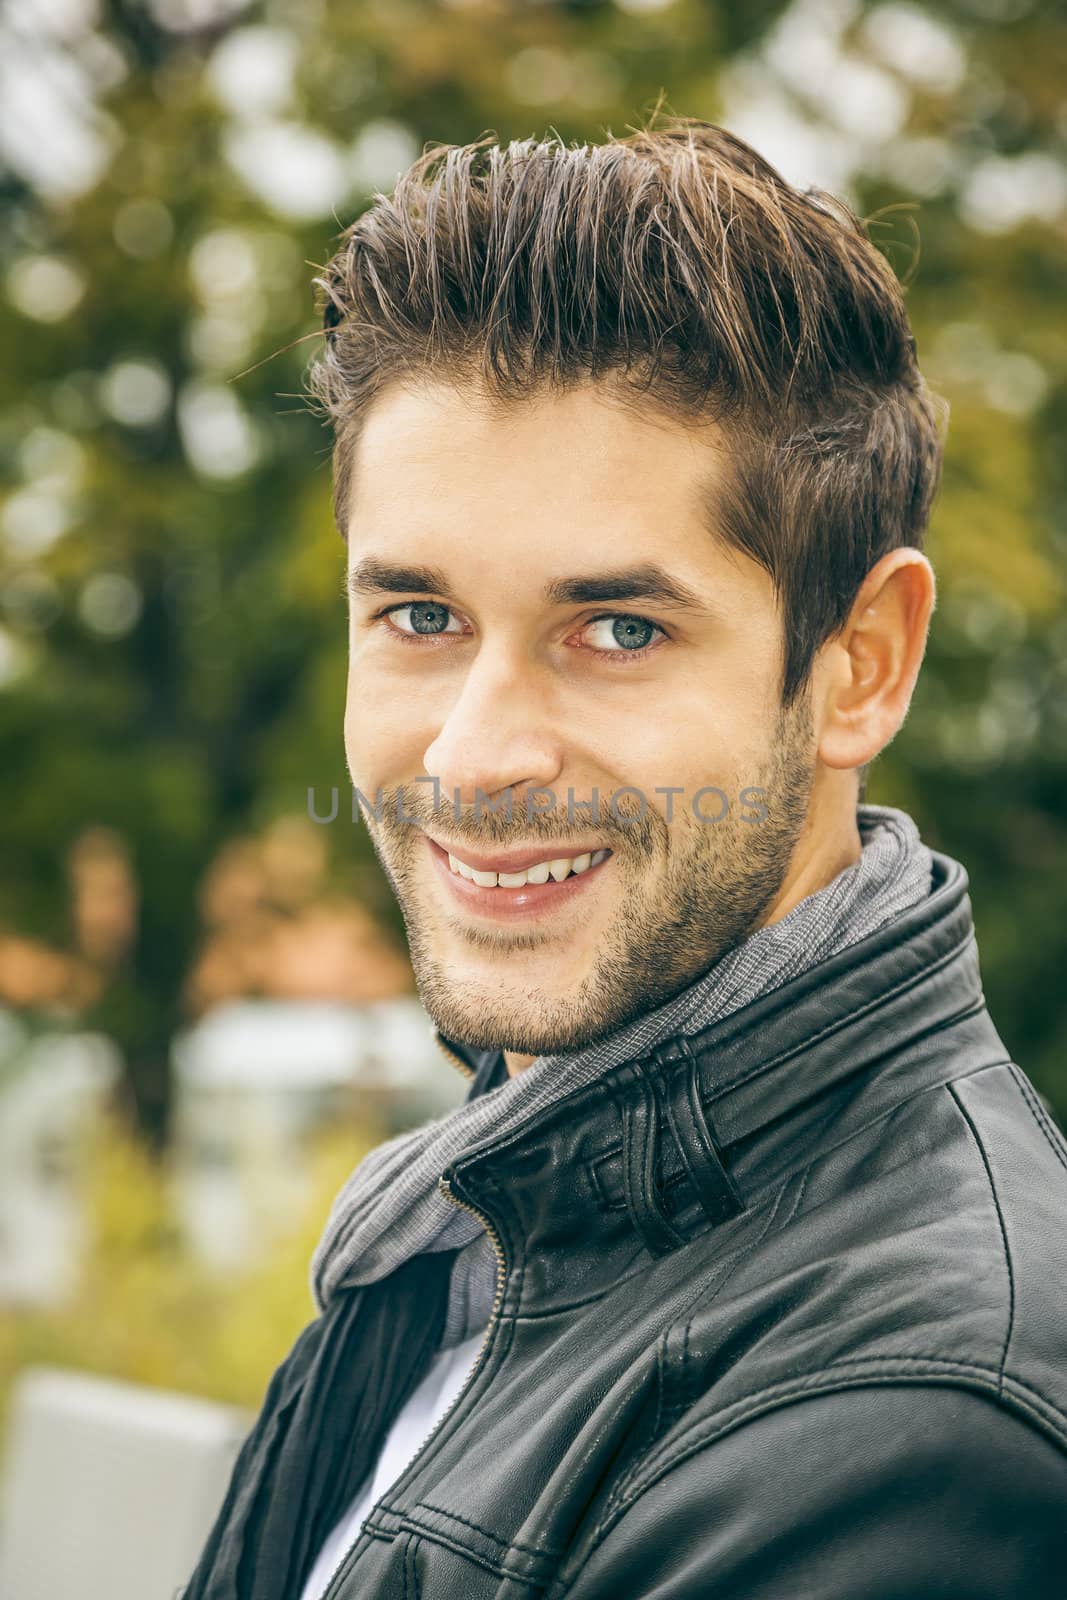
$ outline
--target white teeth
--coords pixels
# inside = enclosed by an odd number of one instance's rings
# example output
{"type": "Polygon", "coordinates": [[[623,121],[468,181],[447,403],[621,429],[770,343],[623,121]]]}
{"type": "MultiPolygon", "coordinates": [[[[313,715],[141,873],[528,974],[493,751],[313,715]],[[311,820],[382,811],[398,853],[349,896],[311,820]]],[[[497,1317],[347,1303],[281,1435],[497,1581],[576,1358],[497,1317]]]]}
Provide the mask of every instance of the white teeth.
{"type": "Polygon", "coordinates": [[[528,883],[538,885],[547,883],[550,877],[556,882],[562,882],[572,873],[579,875],[602,862],[611,852],[606,847],[591,853],[584,853],[575,858],[559,858],[539,863],[523,871],[512,873],[475,870],[452,853],[447,853],[450,870],[485,888],[499,887],[518,888],[528,883]]]}

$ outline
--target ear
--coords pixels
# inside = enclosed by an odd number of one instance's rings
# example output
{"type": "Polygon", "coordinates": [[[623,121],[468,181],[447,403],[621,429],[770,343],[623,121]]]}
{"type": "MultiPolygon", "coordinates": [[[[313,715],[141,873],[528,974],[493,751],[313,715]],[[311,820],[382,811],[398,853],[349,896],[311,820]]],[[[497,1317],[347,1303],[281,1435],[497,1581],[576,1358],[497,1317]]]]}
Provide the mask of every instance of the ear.
{"type": "Polygon", "coordinates": [[[889,552],[868,572],[844,627],[827,646],[818,756],[828,768],[855,769],[870,761],[891,742],[905,720],[926,647],[930,619],[936,602],[936,583],[932,565],[920,551],[907,546],[889,552]]]}

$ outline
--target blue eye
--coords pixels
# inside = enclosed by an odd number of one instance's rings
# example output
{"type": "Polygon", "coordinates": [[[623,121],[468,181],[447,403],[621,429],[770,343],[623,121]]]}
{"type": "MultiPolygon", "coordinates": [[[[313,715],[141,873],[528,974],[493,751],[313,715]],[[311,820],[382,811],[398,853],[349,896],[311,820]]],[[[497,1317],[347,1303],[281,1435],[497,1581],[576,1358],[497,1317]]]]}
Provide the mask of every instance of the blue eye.
{"type": "Polygon", "coordinates": [[[601,634],[600,642],[592,639],[593,647],[606,653],[619,653],[638,654],[647,649],[654,643],[657,635],[665,636],[662,629],[648,619],[631,614],[608,614],[591,620],[586,629],[587,633],[610,625],[609,638],[601,634]]]}
{"type": "Polygon", "coordinates": [[[418,633],[440,633],[446,629],[448,617],[448,609],[438,603],[429,602],[413,604],[409,607],[411,624],[414,631],[418,633]]]}
{"type": "Polygon", "coordinates": [[[654,625],[644,619],[633,617],[622,617],[615,620],[612,627],[612,634],[619,647],[630,650],[644,648],[653,638],[655,631],[654,625]]]}
{"type": "Polygon", "coordinates": [[[440,602],[428,601],[407,603],[393,608],[383,614],[397,631],[409,638],[415,635],[436,635],[462,632],[462,627],[447,607],[440,602]],[[406,626],[399,620],[406,612],[410,626],[406,626]]]}

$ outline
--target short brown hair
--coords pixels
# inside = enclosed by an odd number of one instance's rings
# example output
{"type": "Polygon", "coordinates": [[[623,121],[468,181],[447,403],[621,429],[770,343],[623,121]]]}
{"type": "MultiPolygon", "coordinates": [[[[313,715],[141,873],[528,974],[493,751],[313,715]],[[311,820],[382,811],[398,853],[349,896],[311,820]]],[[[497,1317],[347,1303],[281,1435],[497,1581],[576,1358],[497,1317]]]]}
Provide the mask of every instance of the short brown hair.
{"type": "Polygon", "coordinates": [[[730,469],[708,521],[716,536],[756,560],[773,578],[785,620],[784,705],[806,684],[817,649],[842,628],[866,572],[892,547],[921,544],[941,472],[944,404],[926,390],[899,282],[852,209],[819,189],[797,190],[745,143],[719,126],[672,115],[665,122],[598,145],[566,146],[558,137],[499,145],[492,133],[464,146],[434,144],[349,227],[320,278],[325,347],[309,374],[310,395],[335,425],[335,512],[344,534],[355,443],[372,398],[391,381],[422,377],[476,382],[506,406],[539,389],[563,388],[609,374],[636,405],[652,405],[684,422],[718,421],[728,433],[730,469]]]}

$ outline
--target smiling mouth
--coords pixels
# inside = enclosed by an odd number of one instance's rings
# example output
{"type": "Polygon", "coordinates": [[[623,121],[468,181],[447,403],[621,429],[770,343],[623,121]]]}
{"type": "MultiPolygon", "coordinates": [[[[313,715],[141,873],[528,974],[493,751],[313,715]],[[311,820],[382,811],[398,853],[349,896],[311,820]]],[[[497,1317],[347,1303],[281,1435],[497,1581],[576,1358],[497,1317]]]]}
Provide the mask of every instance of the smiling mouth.
{"type": "Polygon", "coordinates": [[[426,834],[426,842],[436,868],[449,889],[454,902],[469,911],[485,916],[526,919],[566,904],[593,883],[614,853],[604,846],[567,856],[543,855],[539,860],[537,847],[483,855],[469,850],[475,861],[468,862],[426,834]]]}
{"type": "Polygon", "coordinates": [[[571,857],[550,857],[519,870],[505,871],[482,870],[468,864],[453,853],[446,853],[450,872],[484,888],[518,889],[527,885],[543,885],[551,881],[559,884],[571,876],[580,876],[606,859],[611,853],[608,849],[602,848],[592,852],[587,852],[571,857]]]}

